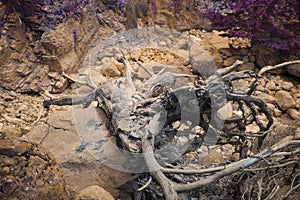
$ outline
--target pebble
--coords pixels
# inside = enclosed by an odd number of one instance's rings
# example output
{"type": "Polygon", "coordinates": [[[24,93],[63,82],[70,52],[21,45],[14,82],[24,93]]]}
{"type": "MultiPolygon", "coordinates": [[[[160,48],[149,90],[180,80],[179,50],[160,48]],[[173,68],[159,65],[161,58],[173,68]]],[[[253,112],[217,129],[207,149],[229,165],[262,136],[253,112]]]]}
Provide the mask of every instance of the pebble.
{"type": "Polygon", "coordinates": [[[242,58],[239,56],[233,56],[231,57],[230,57],[225,60],[224,61],[223,63],[224,67],[228,67],[232,65],[232,63],[233,65],[236,60],[240,60],[242,58]]]}
{"type": "Polygon", "coordinates": [[[232,114],[233,110],[232,106],[230,102],[227,102],[224,106],[220,108],[217,112],[218,118],[219,116],[222,120],[229,119],[232,117],[233,113],[232,114]]]}
{"type": "Polygon", "coordinates": [[[7,122],[10,123],[17,125],[20,125],[24,123],[23,120],[16,118],[10,117],[6,115],[4,117],[7,122]]]}
{"type": "Polygon", "coordinates": [[[18,127],[12,124],[4,124],[3,128],[2,126],[2,131],[1,131],[4,135],[9,136],[13,136],[18,137],[22,136],[22,130],[18,127]]]}
{"type": "Polygon", "coordinates": [[[289,91],[294,87],[293,83],[284,81],[281,85],[283,90],[289,91]]]}
{"type": "Polygon", "coordinates": [[[75,199],[76,200],[114,200],[114,197],[107,191],[101,187],[97,185],[93,185],[95,186],[91,186],[82,190],[75,199]]]}
{"type": "Polygon", "coordinates": [[[4,105],[0,105],[0,114],[4,114],[5,112],[5,106],[4,105]]]}
{"type": "Polygon", "coordinates": [[[235,153],[232,154],[231,159],[232,161],[236,161],[240,160],[240,153],[235,152],[235,153]]]}
{"type": "Polygon", "coordinates": [[[272,90],[272,91],[276,89],[276,85],[274,81],[270,80],[272,81],[267,82],[266,87],[267,89],[272,90]]]}
{"type": "Polygon", "coordinates": [[[294,109],[289,109],[288,112],[290,116],[294,119],[298,121],[300,121],[300,112],[298,110],[294,109]]]}
{"type": "Polygon", "coordinates": [[[240,66],[237,68],[242,71],[243,70],[249,70],[254,71],[255,67],[255,65],[254,64],[250,62],[245,62],[247,63],[244,63],[240,66]]]}
{"type": "Polygon", "coordinates": [[[281,90],[282,91],[278,91],[275,93],[275,97],[277,100],[278,105],[283,109],[292,108],[296,106],[296,104],[293,98],[290,94],[289,92],[281,90]]]}
{"type": "Polygon", "coordinates": [[[276,98],[271,95],[265,93],[260,91],[256,91],[254,92],[254,96],[255,96],[260,99],[267,103],[276,103],[276,98]]]}

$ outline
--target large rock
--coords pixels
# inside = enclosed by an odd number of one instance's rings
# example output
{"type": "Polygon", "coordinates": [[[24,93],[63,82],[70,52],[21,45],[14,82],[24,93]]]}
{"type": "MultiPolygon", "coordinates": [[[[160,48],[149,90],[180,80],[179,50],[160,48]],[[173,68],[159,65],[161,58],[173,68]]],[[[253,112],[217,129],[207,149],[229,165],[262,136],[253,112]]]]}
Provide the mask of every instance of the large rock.
{"type": "MultiPolygon", "coordinates": [[[[31,5],[33,2],[28,0],[24,1],[24,8],[34,9],[35,15],[18,9],[15,12],[8,14],[7,19],[0,29],[2,37],[0,39],[0,87],[19,92],[24,92],[39,91],[41,86],[47,90],[53,92],[62,92],[67,86],[67,80],[61,77],[62,72],[69,73],[73,73],[77,70],[81,60],[87,51],[96,43],[95,36],[98,33],[97,37],[102,38],[102,36],[110,34],[115,30],[122,30],[122,23],[113,23],[104,24],[100,27],[95,8],[99,6],[99,9],[104,7],[101,1],[91,0],[88,4],[82,3],[79,14],[67,17],[63,14],[53,14],[56,5],[60,5],[63,1],[54,0],[54,6],[46,6],[41,3],[31,5]],[[23,19],[25,23],[20,23],[23,19]],[[29,16],[23,16],[24,13],[29,16]]],[[[6,3],[1,3],[0,9],[6,6],[6,3]]],[[[117,16],[115,13],[111,13],[110,18],[117,16]]],[[[69,4],[65,0],[62,4],[69,4]]],[[[114,22],[114,19],[109,20],[114,22]]],[[[67,9],[73,9],[68,7],[67,9]]]]}
{"type": "MultiPolygon", "coordinates": [[[[155,5],[152,3],[150,3],[147,19],[145,20],[147,24],[151,26],[154,25],[158,25],[164,28],[174,29],[176,30],[183,31],[193,29],[200,29],[211,30],[211,24],[209,20],[203,16],[203,14],[197,10],[201,7],[192,6],[191,2],[187,0],[178,1],[174,1],[172,6],[168,8],[168,3],[171,1],[163,0],[161,1],[155,1],[155,5]],[[181,5],[183,9],[178,9],[181,5]],[[190,7],[183,8],[188,5],[190,7]]],[[[144,0],[132,0],[133,4],[138,6],[141,5],[137,2],[141,2],[144,0]]]]}
{"type": "Polygon", "coordinates": [[[108,192],[101,187],[96,185],[95,186],[91,186],[82,190],[76,198],[75,200],[114,200],[113,196],[108,192]]]}
{"type": "Polygon", "coordinates": [[[295,64],[287,66],[287,69],[288,73],[295,76],[300,77],[300,64],[295,64]]]}
{"type": "Polygon", "coordinates": [[[15,138],[11,139],[0,139],[0,191],[0,199],[70,199],[62,173],[53,155],[44,150],[40,145],[15,138]]]}
{"type": "Polygon", "coordinates": [[[296,104],[293,98],[290,94],[289,92],[281,90],[282,91],[279,91],[275,93],[275,97],[277,100],[278,105],[283,109],[292,108],[296,106],[296,104]]]}
{"type": "Polygon", "coordinates": [[[260,47],[257,51],[256,55],[255,64],[260,68],[267,66],[273,66],[277,64],[282,62],[282,60],[278,52],[276,52],[272,50],[261,48],[260,47]]]}
{"type": "MultiPolygon", "coordinates": [[[[83,123],[82,126],[89,126],[90,130],[99,127],[95,120],[99,116],[101,121],[106,119],[102,113],[98,116],[94,116],[95,111],[94,108],[87,108],[84,113],[75,114],[70,111],[63,111],[54,113],[49,116],[46,123],[42,123],[34,128],[25,138],[38,143],[53,153],[62,169],[67,184],[70,185],[71,189],[78,193],[85,188],[95,185],[99,185],[111,193],[116,199],[118,196],[118,188],[132,178],[131,175],[128,173],[118,171],[109,167],[97,160],[97,158],[93,157],[85,146],[79,135],[80,128],[74,125],[75,122],[80,123],[80,118],[74,121],[74,117],[85,117],[85,113],[93,118],[87,119],[88,124],[83,123]]],[[[118,152],[112,152],[115,150],[111,148],[112,153],[110,155],[111,159],[122,160],[122,154],[118,154],[118,152]]],[[[96,131],[101,131],[97,129],[96,131]]]]}

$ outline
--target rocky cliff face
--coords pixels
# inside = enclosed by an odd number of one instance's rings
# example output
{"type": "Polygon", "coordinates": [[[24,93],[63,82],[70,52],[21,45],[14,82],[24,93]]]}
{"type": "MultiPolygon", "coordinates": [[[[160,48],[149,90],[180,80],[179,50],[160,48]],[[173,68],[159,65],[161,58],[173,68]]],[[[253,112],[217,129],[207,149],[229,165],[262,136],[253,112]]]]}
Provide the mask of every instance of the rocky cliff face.
{"type": "MultiPolygon", "coordinates": [[[[54,5],[49,5],[38,3],[28,0],[23,2],[22,7],[18,7],[19,4],[13,4],[8,1],[0,2],[0,7],[1,23],[0,32],[1,36],[0,41],[0,64],[1,68],[0,79],[0,84],[3,88],[20,92],[38,91],[42,87],[51,92],[61,92],[67,85],[67,81],[60,76],[62,72],[70,73],[75,72],[83,56],[89,48],[96,33],[100,29],[97,14],[96,7],[103,7],[100,2],[96,1],[86,2],[74,11],[64,11],[63,6],[60,11],[54,8],[61,6],[58,1],[52,1],[54,5]],[[27,9],[31,8],[32,14],[27,9]]],[[[67,2],[72,3],[72,1],[64,1],[67,2]]]]}

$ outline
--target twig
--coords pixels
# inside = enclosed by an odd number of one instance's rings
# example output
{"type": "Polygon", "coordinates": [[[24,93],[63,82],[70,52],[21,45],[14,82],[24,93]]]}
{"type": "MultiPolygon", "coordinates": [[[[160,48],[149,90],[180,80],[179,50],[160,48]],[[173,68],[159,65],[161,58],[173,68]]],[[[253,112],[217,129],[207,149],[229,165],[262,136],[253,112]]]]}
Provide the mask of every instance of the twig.
{"type": "Polygon", "coordinates": [[[283,200],[287,198],[288,198],[289,195],[293,193],[291,192],[293,192],[299,188],[300,188],[300,184],[297,185],[293,187],[282,197],[281,196],[281,200],[283,200]]]}
{"type": "Polygon", "coordinates": [[[265,167],[261,168],[248,169],[244,169],[244,171],[257,171],[270,169],[274,168],[278,168],[287,166],[292,164],[296,164],[299,162],[297,161],[289,161],[291,162],[287,162],[285,163],[272,166],[265,167]]]}
{"type": "Polygon", "coordinates": [[[236,60],[234,64],[228,67],[220,69],[219,69],[216,71],[222,75],[220,76],[222,76],[226,75],[235,70],[236,70],[236,68],[240,65],[244,63],[244,61],[236,60]]]}
{"type": "Polygon", "coordinates": [[[43,94],[45,99],[45,96],[51,99],[55,99],[56,97],[48,92],[46,89],[41,86],[38,86],[40,90],[42,90],[41,94],[43,97],[43,94]]]}
{"type": "Polygon", "coordinates": [[[262,194],[262,178],[261,178],[257,181],[258,189],[258,195],[257,193],[258,197],[258,200],[261,200],[262,194]]]}
{"type": "Polygon", "coordinates": [[[40,120],[43,114],[45,109],[47,109],[43,106],[41,106],[38,116],[38,117],[34,122],[29,125],[33,126],[36,125],[40,120]]]}
{"type": "Polygon", "coordinates": [[[294,151],[288,152],[279,152],[275,153],[272,155],[273,157],[276,156],[283,156],[294,155],[300,152],[300,148],[298,148],[294,151]]]}
{"type": "Polygon", "coordinates": [[[72,82],[87,86],[91,88],[92,89],[96,89],[97,87],[96,86],[84,81],[80,81],[73,78],[63,72],[62,71],[62,76],[72,81],[72,82]]]}
{"type": "Polygon", "coordinates": [[[199,188],[212,183],[213,182],[227,175],[229,175],[246,168],[249,167],[254,164],[260,160],[260,156],[265,158],[269,156],[273,153],[286,147],[290,145],[300,145],[300,140],[291,140],[284,143],[278,143],[273,146],[270,148],[264,150],[254,158],[249,158],[243,159],[234,163],[229,164],[225,169],[211,176],[207,177],[206,178],[189,184],[176,184],[174,185],[174,189],[178,192],[182,192],[191,190],[199,188]]]}
{"type": "Polygon", "coordinates": [[[150,71],[144,66],[143,65],[140,61],[136,60],[135,60],[138,64],[139,66],[143,68],[146,72],[147,73],[151,76],[153,76],[153,73],[150,71]]]}
{"type": "Polygon", "coordinates": [[[181,199],[179,198],[177,193],[173,187],[174,183],[166,177],[160,169],[161,169],[160,165],[157,162],[154,156],[153,147],[153,131],[157,131],[159,122],[158,120],[160,115],[158,112],[153,118],[150,122],[147,130],[145,135],[142,139],[142,145],[144,158],[147,166],[150,172],[150,175],[158,182],[162,189],[166,200],[177,200],[181,199]]]}
{"type": "Polygon", "coordinates": [[[173,183],[165,176],[161,170],[157,170],[158,164],[154,157],[153,148],[149,139],[145,138],[143,141],[143,150],[145,161],[147,166],[150,171],[150,175],[157,181],[163,190],[165,199],[168,200],[179,200],[179,198],[173,186],[173,183]]]}
{"type": "Polygon", "coordinates": [[[149,179],[146,183],[146,184],[139,188],[138,187],[138,191],[142,191],[143,190],[151,183],[152,179],[151,175],[149,179]]]}
{"type": "Polygon", "coordinates": [[[291,185],[291,189],[293,187],[294,183],[298,176],[299,178],[300,174],[297,174],[293,179],[291,185]]]}
{"type": "Polygon", "coordinates": [[[166,173],[181,174],[197,174],[210,173],[220,171],[226,168],[226,166],[221,166],[219,167],[212,168],[200,169],[177,169],[161,168],[162,172],[166,173]]]}
{"type": "Polygon", "coordinates": [[[293,61],[286,62],[273,66],[266,66],[261,69],[258,73],[258,75],[261,75],[267,71],[273,70],[289,65],[295,64],[299,64],[300,62],[300,60],[295,60],[293,61]]]}
{"type": "Polygon", "coordinates": [[[132,79],[132,76],[129,65],[129,62],[125,56],[123,59],[122,58],[126,71],[126,79],[128,87],[132,89],[134,91],[136,91],[136,89],[132,79]]]}
{"type": "Polygon", "coordinates": [[[279,188],[280,188],[278,184],[276,182],[276,185],[271,192],[266,198],[265,200],[267,200],[272,199],[277,192],[279,188]]]}

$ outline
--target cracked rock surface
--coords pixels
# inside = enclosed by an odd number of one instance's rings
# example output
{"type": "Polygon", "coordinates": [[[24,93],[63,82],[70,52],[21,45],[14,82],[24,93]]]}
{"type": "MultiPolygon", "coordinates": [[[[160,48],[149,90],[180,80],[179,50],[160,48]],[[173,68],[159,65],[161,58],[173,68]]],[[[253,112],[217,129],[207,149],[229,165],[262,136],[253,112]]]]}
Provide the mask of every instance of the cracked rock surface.
{"type": "Polygon", "coordinates": [[[69,194],[61,171],[56,161],[52,155],[39,145],[34,143],[15,138],[10,139],[1,139],[0,142],[0,194],[0,199],[69,199],[69,194]]]}

